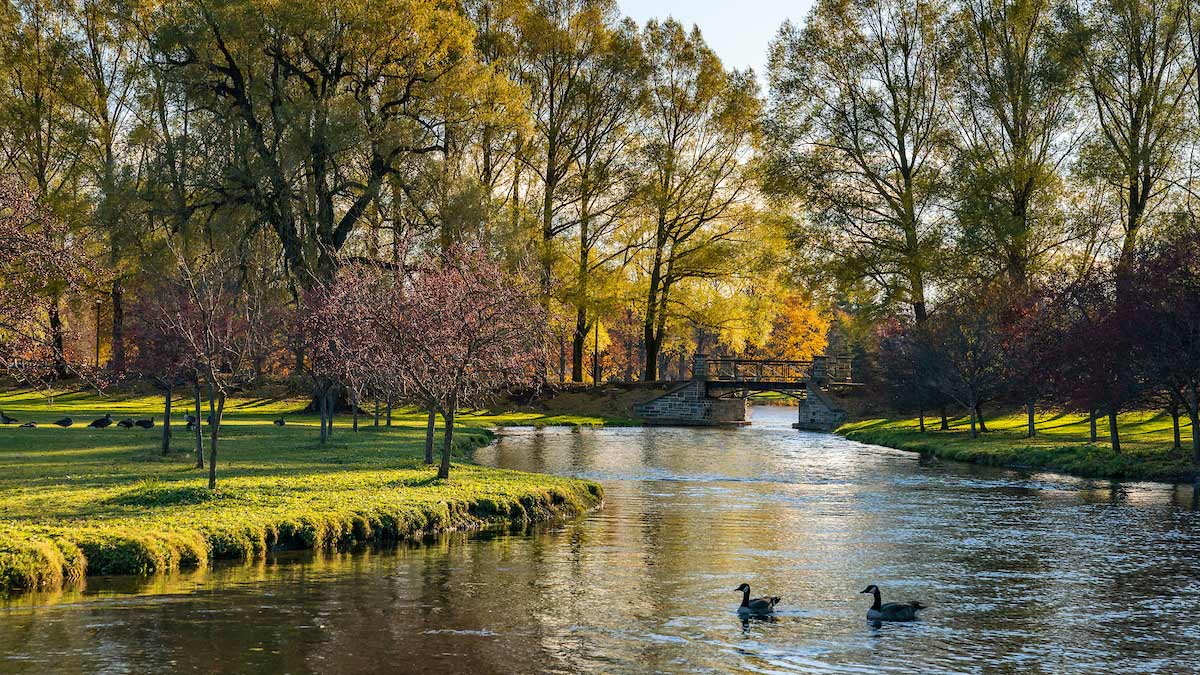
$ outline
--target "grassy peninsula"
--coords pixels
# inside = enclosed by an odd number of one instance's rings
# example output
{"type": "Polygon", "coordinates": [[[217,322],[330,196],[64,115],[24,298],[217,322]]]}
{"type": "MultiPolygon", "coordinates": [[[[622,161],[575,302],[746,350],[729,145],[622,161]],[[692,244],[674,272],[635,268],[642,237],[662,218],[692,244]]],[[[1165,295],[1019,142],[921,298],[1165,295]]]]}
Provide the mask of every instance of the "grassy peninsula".
{"type": "Polygon", "coordinates": [[[393,414],[393,427],[373,427],[371,418],[362,418],[358,434],[350,430],[348,417],[341,417],[330,444],[319,445],[315,417],[301,413],[302,400],[231,399],[222,425],[220,487],[210,492],[202,471],[194,468],[193,441],[180,419],[188,402],[177,400],[172,454],[161,454],[161,397],[107,399],[84,393],[58,395],[51,401],[33,392],[0,394],[0,410],[15,419],[37,422],[38,428],[0,427],[0,591],[59,587],[89,575],[147,574],[205,566],[218,559],[254,559],[273,549],[334,549],[365,542],[386,542],[433,532],[570,515],[596,506],[603,499],[600,485],[587,481],[488,468],[469,463],[468,452],[494,439],[490,427],[504,425],[603,424],[603,418],[518,413],[461,415],[455,453],[462,458],[447,481],[436,480],[436,468],[422,464],[425,416],[410,410],[393,414]],[[154,429],[86,428],[86,422],[107,412],[122,417],[155,417],[154,429]],[[66,415],[74,418],[75,426],[61,429],[49,423],[66,415]],[[272,424],[283,416],[285,427],[272,424]]]}

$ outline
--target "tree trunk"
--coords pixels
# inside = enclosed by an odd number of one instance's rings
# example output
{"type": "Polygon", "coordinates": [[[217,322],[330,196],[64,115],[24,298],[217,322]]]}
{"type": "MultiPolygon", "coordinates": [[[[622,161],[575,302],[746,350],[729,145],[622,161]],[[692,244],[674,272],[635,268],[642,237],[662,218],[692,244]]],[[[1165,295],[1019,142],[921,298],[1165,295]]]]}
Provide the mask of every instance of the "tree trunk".
{"type": "Polygon", "coordinates": [[[977,429],[976,424],[978,412],[978,407],[974,403],[970,407],[970,437],[973,439],[977,438],[977,429]]]}
{"type": "Polygon", "coordinates": [[[352,418],[352,429],[355,434],[359,431],[359,412],[357,392],[353,390],[351,392],[352,418]]]}
{"type": "Polygon", "coordinates": [[[987,433],[988,431],[983,414],[982,415],[981,404],[977,402],[974,407],[975,415],[977,419],[979,427],[981,433],[987,433]]]}
{"type": "Polygon", "coordinates": [[[1180,411],[1177,403],[1173,403],[1169,411],[1172,417],[1173,429],[1173,450],[1182,450],[1180,424],[1180,411]]]}
{"type": "Polygon", "coordinates": [[[1200,410],[1197,405],[1200,399],[1197,384],[1193,383],[1190,388],[1190,404],[1188,412],[1191,426],[1191,435],[1193,458],[1193,463],[1200,464],[1200,410]]]}
{"type": "Polygon", "coordinates": [[[210,431],[209,468],[209,480],[208,485],[209,489],[216,489],[216,475],[218,444],[220,428],[226,397],[225,393],[221,393],[218,397],[210,431]]]}
{"type": "Polygon", "coordinates": [[[1032,438],[1036,437],[1035,408],[1034,400],[1029,400],[1026,405],[1027,417],[1027,434],[1028,438],[1032,438]]]}
{"type": "Polygon", "coordinates": [[[919,431],[924,434],[926,430],[925,419],[925,411],[923,405],[919,404],[918,410],[919,431]]]}
{"type": "Polygon", "coordinates": [[[456,403],[452,401],[444,417],[445,423],[442,454],[438,475],[439,479],[448,479],[449,475],[453,445],[453,436],[454,428],[456,403]]]}
{"type": "Polygon", "coordinates": [[[123,301],[124,293],[122,281],[119,275],[113,282],[111,291],[112,317],[111,353],[109,367],[113,372],[122,372],[125,367],[124,320],[124,305],[123,301]]]}
{"type": "Polygon", "coordinates": [[[948,431],[949,427],[946,408],[942,406],[939,411],[940,415],[940,430],[944,431],[948,431]]]}
{"type": "Polygon", "coordinates": [[[328,440],[328,427],[327,404],[327,398],[324,392],[319,392],[317,401],[320,423],[320,442],[323,446],[328,440]]]}
{"type": "Polygon", "coordinates": [[[560,383],[566,382],[566,359],[567,361],[565,339],[561,334],[558,337],[559,349],[558,372],[558,379],[560,383]]]}
{"type": "Polygon", "coordinates": [[[1089,412],[1090,442],[1094,444],[1098,441],[1097,416],[1097,412],[1093,410],[1089,412]]]}
{"type": "Polygon", "coordinates": [[[198,379],[194,383],[194,412],[195,422],[193,431],[194,435],[196,461],[195,468],[204,469],[204,462],[202,432],[200,420],[201,410],[201,402],[200,385],[198,379]]]}
{"type": "Polygon", "coordinates": [[[164,398],[164,417],[162,435],[162,454],[167,456],[170,452],[171,440],[171,411],[173,390],[170,388],[166,388],[164,398]]]}
{"type": "Polygon", "coordinates": [[[391,428],[392,424],[392,413],[393,407],[391,395],[389,394],[386,400],[386,426],[391,428]]]}
{"type": "Polygon", "coordinates": [[[430,404],[428,410],[428,414],[425,444],[424,460],[427,465],[434,465],[434,446],[436,419],[436,409],[434,405],[430,404]]]}
{"type": "Polygon", "coordinates": [[[1117,412],[1114,410],[1110,410],[1108,414],[1110,440],[1113,452],[1119,454],[1121,453],[1119,434],[1117,423],[1117,412]]]}
{"type": "Polygon", "coordinates": [[[59,306],[59,299],[57,294],[52,297],[49,312],[49,323],[51,331],[55,375],[60,378],[66,377],[67,372],[64,343],[64,331],[59,306]]]}
{"type": "MultiPolygon", "coordinates": [[[[656,244],[655,258],[652,265],[647,294],[646,314],[643,320],[643,345],[644,351],[643,358],[644,366],[643,373],[645,381],[652,382],[658,379],[657,365],[659,352],[661,347],[661,333],[656,330],[659,323],[659,315],[662,290],[661,286],[663,272],[662,249],[665,244],[660,237],[656,244]]],[[[660,216],[659,230],[661,233],[663,226],[660,216]]]]}
{"type": "Polygon", "coordinates": [[[327,437],[331,439],[334,431],[335,411],[336,401],[334,397],[335,388],[331,387],[325,394],[325,402],[327,413],[327,437]]]}
{"type": "Polygon", "coordinates": [[[373,426],[377,428],[380,426],[380,401],[376,396],[374,399],[374,415],[373,426]]]}
{"type": "Polygon", "coordinates": [[[573,382],[579,383],[584,381],[584,354],[587,335],[586,310],[582,306],[577,309],[576,324],[572,338],[571,361],[571,378],[573,382]]]}

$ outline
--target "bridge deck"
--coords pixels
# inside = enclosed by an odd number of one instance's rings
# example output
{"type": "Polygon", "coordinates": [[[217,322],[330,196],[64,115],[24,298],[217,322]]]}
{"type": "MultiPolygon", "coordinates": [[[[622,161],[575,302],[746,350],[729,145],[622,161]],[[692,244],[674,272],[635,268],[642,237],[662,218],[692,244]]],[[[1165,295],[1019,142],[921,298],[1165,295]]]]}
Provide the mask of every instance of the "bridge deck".
{"type": "Polygon", "coordinates": [[[748,388],[767,391],[792,391],[802,389],[810,382],[820,385],[831,384],[851,384],[851,358],[841,357],[831,359],[827,357],[817,357],[808,361],[733,359],[706,359],[703,364],[703,376],[708,388],[748,388]]]}

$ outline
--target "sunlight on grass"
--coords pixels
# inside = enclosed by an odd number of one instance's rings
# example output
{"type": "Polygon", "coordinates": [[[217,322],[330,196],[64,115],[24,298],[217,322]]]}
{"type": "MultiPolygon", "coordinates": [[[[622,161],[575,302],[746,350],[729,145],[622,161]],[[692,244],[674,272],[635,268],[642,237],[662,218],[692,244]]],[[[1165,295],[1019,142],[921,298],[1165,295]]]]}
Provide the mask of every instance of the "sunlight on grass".
{"type": "MultiPolygon", "coordinates": [[[[371,426],[373,417],[360,417],[360,432],[350,431],[348,415],[339,416],[331,444],[319,445],[316,417],[302,413],[303,400],[231,399],[222,432],[218,490],[208,491],[204,472],[193,468],[193,439],[181,422],[187,400],[176,401],[172,454],[161,455],[161,397],[106,398],[74,393],[59,394],[51,401],[34,392],[10,392],[0,396],[0,408],[13,417],[40,423],[38,429],[0,428],[0,589],[53,588],[88,574],[142,574],[205,565],[216,558],[253,559],[271,549],[300,548],[334,549],[360,542],[388,541],[433,531],[479,527],[489,522],[529,520],[579,512],[600,502],[600,486],[590,482],[456,463],[449,481],[436,480],[436,468],[423,465],[425,414],[411,409],[393,413],[393,428],[371,426]],[[86,422],[108,411],[117,417],[156,417],[155,429],[86,428],[86,422]],[[47,424],[67,414],[77,425],[66,430],[47,424]],[[280,428],[271,422],[282,415],[288,423],[280,428]]],[[[471,414],[461,416],[455,446],[459,457],[494,438],[488,427],[521,424],[602,424],[603,418],[537,415],[533,413],[471,414]]]]}
{"type": "Polygon", "coordinates": [[[938,418],[926,418],[926,433],[920,433],[918,419],[868,419],[844,425],[837,432],[853,440],[910,451],[930,453],[942,458],[984,464],[1052,470],[1088,477],[1135,480],[1188,481],[1197,475],[1197,466],[1192,463],[1190,449],[1190,427],[1185,419],[1181,420],[1182,449],[1174,450],[1171,417],[1163,413],[1135,412],[1119,416],[1122,453],[1114,453],[1109,446],[1107,420],[1098,420],[1098,443],[1089,443],[1089,419],[1084,415],[1062,413],[1042,414],[1035,417],[1038,435],[1031,439],[1026,437],[1026,417],[1022,412],[986,420],[989,431],[974,439],[969,438],[969,418],[963,417],[949,419],[949,431],[938,430],[938,418]]]}

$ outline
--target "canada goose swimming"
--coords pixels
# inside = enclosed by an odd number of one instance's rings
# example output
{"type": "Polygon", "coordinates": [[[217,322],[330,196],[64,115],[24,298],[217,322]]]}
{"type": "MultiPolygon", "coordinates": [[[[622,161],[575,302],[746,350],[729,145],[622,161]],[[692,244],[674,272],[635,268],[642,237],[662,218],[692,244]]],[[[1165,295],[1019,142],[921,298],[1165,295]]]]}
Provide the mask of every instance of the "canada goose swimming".
{"type": "Polygon", "coordinates": [[[780,601],[780,597],[767,597],[750,599],[750,585],[743,583],[734,590],[744,593],[742,602],[737,611],[740,615],[765,615],[773,613],[775,605],[780,601]]]}
{"type": "Polygon", "coordinates": [[[135,425],[143,429],[149,429],[155,427],[155,422],[153,418],[148,419],[140,419],[134,422],[135,425]]]}
{"type": "Polygon", "coordinates": [[[110,413],[106,413],[105,417],[96,419],[89,423],[87,427],[96,428],[104,428],[112,424],[112,417],[110,413]]]}
{"type": "Polygon", "coordinates": [[[117,426],[128,429],[128,428],[132,428],[134,424],[134,420],[131,418],[127,418],[118,422],[117,426]]]}
{"type": "Polygon", "coordinates": [[[915,620],[918,612],[926,607],[919,602],[913,601],[905,603],[891,603],[881,604],[881,594],[879,588],[873,584],[864,589],[861,593],[873,593],[874,602],[867,612],[867,620],[874,621],[905,622],[915,620]]]}
{"type": "Polygon", "coordinates": [[[73,426],[73,420],[69,417],[65,417],[56,421],[52,423],[63,428],[67,428],[73,426]]]}
{"type": "Polygon", "coordinates": [[[286,422],[285,423],[285,419],[281,417],[273,421],[274,426],[284,426],[286,422]]]}
{"type": "Polygon", "coordinates": [[[20,428],[37,428],[37,424],[33,421],[29,421],[24,423],[20,425],[20,428]]]}
{"type": "Polygon", "coordinates": [[[11,417],[1,411],[0,412],[0,424],[8,425],[17,423],[19,420],[11,417]]]}

